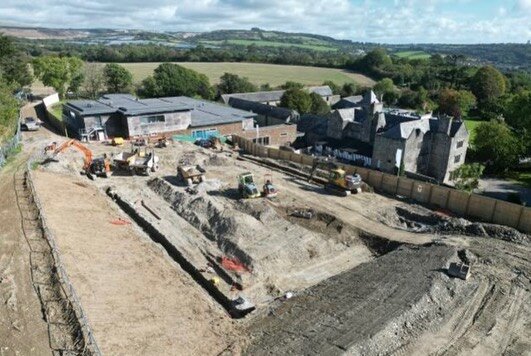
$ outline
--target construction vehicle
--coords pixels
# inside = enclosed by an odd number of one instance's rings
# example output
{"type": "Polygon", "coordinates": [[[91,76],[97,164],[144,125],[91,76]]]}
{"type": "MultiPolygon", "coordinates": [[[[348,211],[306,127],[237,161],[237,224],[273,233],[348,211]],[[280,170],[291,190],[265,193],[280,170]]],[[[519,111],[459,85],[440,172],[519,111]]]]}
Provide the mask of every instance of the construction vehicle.
{"type": "Polygon", "coordinates": [[[257,198],[261,196],[261,193],[259,192],[254,180],[253,174],[249,172],[245,172],[238,176],[238,189],[241,196],[246,199],[253,198],[257,198]]]}
{"type": "Polygon", "coordinates": [[[277,196],[278,192],[276,188],[273,184],[272,174],[269,173],[264,175],[264,183],[263,188],[261,194],[263,197],[267,197],[269,198],[277,196]]]}
{"type": "Polygon", "coordinates": [[[197,166],[191,166],[179,165],[177,171],[177,178],[185,183],[189,186],[203,182],[205,170],[197,166]]]}
{"type": "Polygon", "coordinates": [[[155,155],[154,149],[145,147],[143,149],[135,148],[133,144],[131,150],[132,151],[128,152],[123,151],[113,157],[113,162],[116,168],[115,169],[128,171],[133,174],[144,175],[148,175],[152,172],[156,172],[158,168],[159,157],[155,155]]]}
{"type": "Polygon", "coordinates": [[[316,158],[313,163],[308,180],[309,183],[313,178],[317,169],[319,168],[327,171],[327,182],[325,185],[325,190],[337,195],[343,196],[347,196],[353,193],[360,193],[362,182],[361,176],[357,174],[351,175],[346,174],[346,171],[333,162],[316,158]]]}
{"type": "Polygon", "coordinates": [[[93,175],[104,177],[109,177],[111,171],[110,164],[110,160],[108,159],[106,153],[103,157],[94,159],[92,151],[76,139],[71,139],[58,146],[55,141],[45,147],[45,153],[52,151],[52,155],[49,159],[53,160],[57,155],[67,150],[68,148],[72,147],[78,150],[84,154],[84,159],[83,172],[91,179],[93,179],[93,175]]]}
{"type": "Polygon", "coordinates": [[[113,146],[120,146],[124,144],[124,139],[121,137],[114,137],[113,139],[112,137],[111,144],[113,146]]]}
{"type": "Polygon", "coordinates": [[[448,275],[465,280],[467,280],[470,275],[470,266],[466,264],[462,263],[458,263],[452,262],[449,267],[448,270],[448,275]]]}
{"type": "Polygon", "coordinates": [[[168,139],[164,136],[163,136],[157,140],[156,147],[160,148],[164,148],[168,147],[168,139]]]}

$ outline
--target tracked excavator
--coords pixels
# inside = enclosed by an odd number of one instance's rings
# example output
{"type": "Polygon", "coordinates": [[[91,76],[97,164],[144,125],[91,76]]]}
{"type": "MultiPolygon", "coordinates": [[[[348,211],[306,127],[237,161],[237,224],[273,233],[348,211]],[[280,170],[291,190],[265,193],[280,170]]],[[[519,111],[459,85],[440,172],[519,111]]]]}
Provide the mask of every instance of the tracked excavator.
{"type": "Polygon", "coordinates": [[[51,157],[47,158],[53,160],[57,155],[65,151],[69,148],[72,147],[84,154],[84,159],[83,172],[92,180],[94,175],[101,177],[109,177],[111,172],[110,161],[106,154],[103,157],[94,159],[92,151],[76,139],[72,139],[62,143],[59,147],[55,141],[45,147],[45,153],[50,154],[51,151],[51,157]]]}
{"type": "Polygon", "coordinates": [[[347,196],[352,193],[356,194],[361,192],[362,179],[358,174],[348,175],[345,170],[344,170],[335,163],[321,158],[315,158],[308,179],[308,183],[313,179],[317,169],[321,169],[327,171],[327,182],[325,185],[325,190],[333,194],[341,196],[347,196]]]}

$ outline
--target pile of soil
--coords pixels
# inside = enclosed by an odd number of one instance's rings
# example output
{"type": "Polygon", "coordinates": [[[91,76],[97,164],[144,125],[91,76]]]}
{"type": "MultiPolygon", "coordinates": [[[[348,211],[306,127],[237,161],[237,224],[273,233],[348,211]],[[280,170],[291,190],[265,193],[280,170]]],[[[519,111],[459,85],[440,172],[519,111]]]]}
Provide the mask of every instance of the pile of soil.
{"type": "Polygon", "coordinates": [[[380,221],[390,226],[413,232],[443,234],[453,234],[494,238],[525,245],[530,245],[530,236],[515,229],[507,226],[499,225],[488,223],[472,222],[463,218],[456,217],[440,214],[418,205],[409,205],[407,206],[399,206],[390,208],[383,212],[380,217],[380,221]]]}

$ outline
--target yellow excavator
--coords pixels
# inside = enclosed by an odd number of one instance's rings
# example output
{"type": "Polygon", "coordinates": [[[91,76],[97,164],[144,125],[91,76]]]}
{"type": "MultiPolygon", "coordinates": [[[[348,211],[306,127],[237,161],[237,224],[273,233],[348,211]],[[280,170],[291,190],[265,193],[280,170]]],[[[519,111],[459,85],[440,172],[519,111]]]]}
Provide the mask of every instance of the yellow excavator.
{"type": "Polygon", "coordinates": [[[94,159],[92,151],[76,139],[72,139],[62,143],[59,147],[55,141],[45,147],[45,153],[49,154],[50,150],[52,155],[49,159],[54,159],[59,154],[65,151],[69,148],[72,147],[84,154],[84,161],[83,170],[90,179],[93,179],[93,175],[104,177],[109,177],[111,171],[110,164],[112,164],[105,153],[103,157],[94,159]]]}
{"type": "Polygon", "coordinates": [[[339,167],[336,163],[319,158],[315,158],[308,179],[309,183],[313,178],[318,168],[327,171],[327,182],[324,189],[333,194],[343,196],[347,196],[352,193],[356,194],[361,192],[362,179],[358,174],[348,175],[345,170],[339,167]]]}

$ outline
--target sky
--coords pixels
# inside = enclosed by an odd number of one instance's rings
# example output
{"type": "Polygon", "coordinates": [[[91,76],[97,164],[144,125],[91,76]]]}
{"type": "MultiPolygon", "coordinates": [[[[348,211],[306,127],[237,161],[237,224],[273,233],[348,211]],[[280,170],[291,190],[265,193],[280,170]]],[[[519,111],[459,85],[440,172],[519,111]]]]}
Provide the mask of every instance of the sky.
{"type": "Polygon", "coordinates": [[[267,30],[321,34],[356,41],[386,43],[477,43],[526,42],[531,40],[531,0],[309,0],[66,0],[0,0],[0,25],[65,28],[98,28],[139,29],[155,31],[180,31],[201,32],[222,29],[249,29],[257,27],[267,30]]]}

